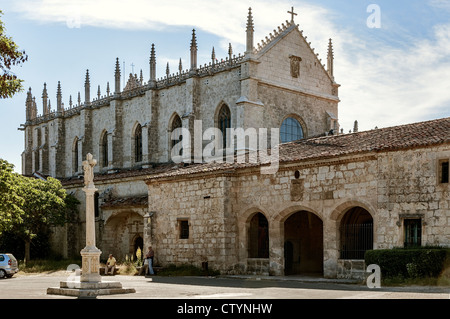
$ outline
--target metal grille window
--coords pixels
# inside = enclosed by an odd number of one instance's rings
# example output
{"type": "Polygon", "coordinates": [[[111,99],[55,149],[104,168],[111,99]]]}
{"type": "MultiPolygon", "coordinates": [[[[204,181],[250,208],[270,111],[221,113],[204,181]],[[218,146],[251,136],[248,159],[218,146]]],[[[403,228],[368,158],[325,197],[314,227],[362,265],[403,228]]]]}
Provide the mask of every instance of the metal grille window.
{"type": "Polygon", "coordinates": [[[405,232],[404,239],[405,237],[404,243],[404,247],[421,246],[421,242],[422,224],[421,219],[405,219],[404,222],[404,228],[405,232]]]}
{"type": "Polygon", "coordinates": [[[341,221],[340,228],[340,259],[364,259],[365,251],[373,249],[373,220],[369,212],[360,207],[354,207],[346,213],[341,221]]]}
{"type": "Polygon", "coordinates": [[[341,225],[341,237],[343,241],[341,245],[341,259],[364,259],[365,251],[373,249],[373,224],[348,224],[346,225],[341,225]]]}
{"type": "Polygon", "coordinates": [[[280,133],[281,143],[285,143],[301,139],[303,138],[303,130],[299,122],[295,119],[291,117],[287,117],[283,122],[280,128],[280,133]]]}

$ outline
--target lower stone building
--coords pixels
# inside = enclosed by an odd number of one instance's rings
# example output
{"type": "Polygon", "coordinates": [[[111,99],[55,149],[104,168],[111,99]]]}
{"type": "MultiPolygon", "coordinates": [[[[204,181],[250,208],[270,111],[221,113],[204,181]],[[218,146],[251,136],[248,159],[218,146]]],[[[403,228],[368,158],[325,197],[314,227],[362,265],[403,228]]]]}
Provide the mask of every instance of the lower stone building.
{"type": "MultiPolygon", "coordinates": [[[[149,245],[154,246],[156,265],[190,264],[212,268],[228,274],[262,274],[271,275],[314,274],[334,278],[360,277],[364,269],[363,255],[366,250],[419,245],[438,245],[450,247],[450,193],[449,174],[450,146],[450,118],[348,134],[324,136],[280,144],[278,170],[272,174],[262,173],[260,164],[247,162],[243,163],[159,164],[147,169],[123,171],[115,174],[97,174],[94,181],[98,191],[96,207],[97,245],[103,252],[102,259],[112,252],[119,259],[134,255],[138,247],[145,251],[149,245]]],[[[84,245],[83,213],[81,211],[81,228],[68,227],[55,233],[55,248],[59,251],[79,251],[84,245]],[[75,228],[78,234],[70,233],[75,228]]],[[[81,199],[80,211],[84,207],[81,178],[62,180],[66,189],[81,199]]]]}
{"type": "Polygon", "coordinates": [[[414,245],[433,245],[450,246],[450,193],[449,174],[450,144],[450,118],[356,133],[307,139],[279,145],[279,170],[274,174],[261,174],[261,165],[240,163],[214,163],[191,165],[147,177],[149,214],[144,227],[148,228],[143,245],[152,245],[156,252],[158,264],[193,264],[200,266],[207,262],[208,266],[226,273],[248,273],[278,275],[315,273],[327,277],[358,277],[363,269],[363,259],[365,250],[414,245]]]}

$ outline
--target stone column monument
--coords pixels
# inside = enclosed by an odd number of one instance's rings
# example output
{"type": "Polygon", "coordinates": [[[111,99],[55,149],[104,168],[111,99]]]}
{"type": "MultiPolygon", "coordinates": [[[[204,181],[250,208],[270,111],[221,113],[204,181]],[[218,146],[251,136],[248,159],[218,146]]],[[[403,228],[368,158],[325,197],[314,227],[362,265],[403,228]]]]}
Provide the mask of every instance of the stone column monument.
{"type": "MultiPolygon", "coordinates": [[[[122,288],[122,284],[117,281],[106,281],[102,282],[101,276],[99,270],[101,251],[95,246],[95,234],[94,195],[97,190],[94,185],[94,176],[93,169],[97,162],[89,152],[83,164],[84,178],[84,186],[83,190],[86,195],[86,247],[81,250],[82,262],[81,275],[69,275],[66,281],[60,281],[60,288],[47,288],[47,294],[53,294],[71,296],[82,298],[95,298],[99,295],[122,294],[135,292],[135,288],[122,288]]],[[[80,271],[78,265],[69,265],[68,269],[80,271]]]]}
{"type": "Polygon", "coordinates": [[[94,185],[94,176],[93,169],[97,162],[89,152],[86,160],[82,162],[84,174],[84,183],[85,185],[83,189],[86,195],[86,247],[81,251],[82,261],[82,272],[80,280],[82,282],[101,282],[101,277],[99,271],[100,258],[101,252],[95,245],[95,233],[94,196],[97,189],[94,185]]]}

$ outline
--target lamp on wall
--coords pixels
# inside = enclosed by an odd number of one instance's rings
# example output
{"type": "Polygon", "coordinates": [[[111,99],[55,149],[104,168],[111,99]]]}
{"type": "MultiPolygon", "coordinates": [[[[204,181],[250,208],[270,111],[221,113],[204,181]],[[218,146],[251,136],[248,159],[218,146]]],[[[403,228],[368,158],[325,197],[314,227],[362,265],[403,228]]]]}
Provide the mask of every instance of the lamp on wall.
{"type": "Polygon", "coordinates": [[[147,213],[144,216],[144,217],[146,225],[150,225],[151,221],[151,217],[156,213],[153,211],[151,211],[147,213]]]}

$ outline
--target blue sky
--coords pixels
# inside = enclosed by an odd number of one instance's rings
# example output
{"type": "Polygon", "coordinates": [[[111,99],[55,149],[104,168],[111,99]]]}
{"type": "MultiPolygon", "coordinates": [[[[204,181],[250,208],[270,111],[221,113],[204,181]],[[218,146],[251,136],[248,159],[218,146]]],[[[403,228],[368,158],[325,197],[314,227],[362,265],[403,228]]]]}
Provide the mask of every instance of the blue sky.
{"type": "Polygon", "coordinates": [[[17,129],[25,120],[25,106],[26,92],[30,86],[38,104],[38,113],[42,113],[42,89],[45,81],[53,110],[56,106],[56,86],[61,81],[63,102],[68,107],[70,94],[75,104],[79,90],[83,101],[85,73],[88,68],[91,78],[91,97],[96,97],[98,84],[104,96],[108,80],[113,89],[115,58],[119,57],[123,75],[132,72],[132,63],[137,74],[142,68],[145,82],[149,77],[149,59],[151,44],[156,43],[157,77],[164,77],[167,61],[173,74],[177,71],[180,57],[186,70],[189,66],[189,51],[192,29],[196,29],[200,64],[209,63],[213,45],[218,58],[225,58],[230,42],[236,55],[245,51],[245,29],[248,7],[252,7],[255,27],[255,44],[291,17],[287,12],[293,6],[297,14],[295,20],[325,64],[328,39],[332,37],[334,45],[336,81],[340,84],[339,122],[345,133],[352,129],[354,120],[358,120],[360,131],[450,116],[450,0],[404,0],[388,1],[340,0],[298,1],[194,0],[188,1],[120,0],[76,0],[70,1],[48,0],[0,0],[6,32],[30,57],[22,67],[15,67],[12,71],[24,80],[25,90],[11,99],[0,100],[0,134],[0,157],[16,165],[16,171],[21,172],[21,154],[24,148],[23,132],[17,129]],[[376,4],[380,10],[379,28],[369,28],[367,20],[375,12],[367,10],[370,4],[376,4]]]}

